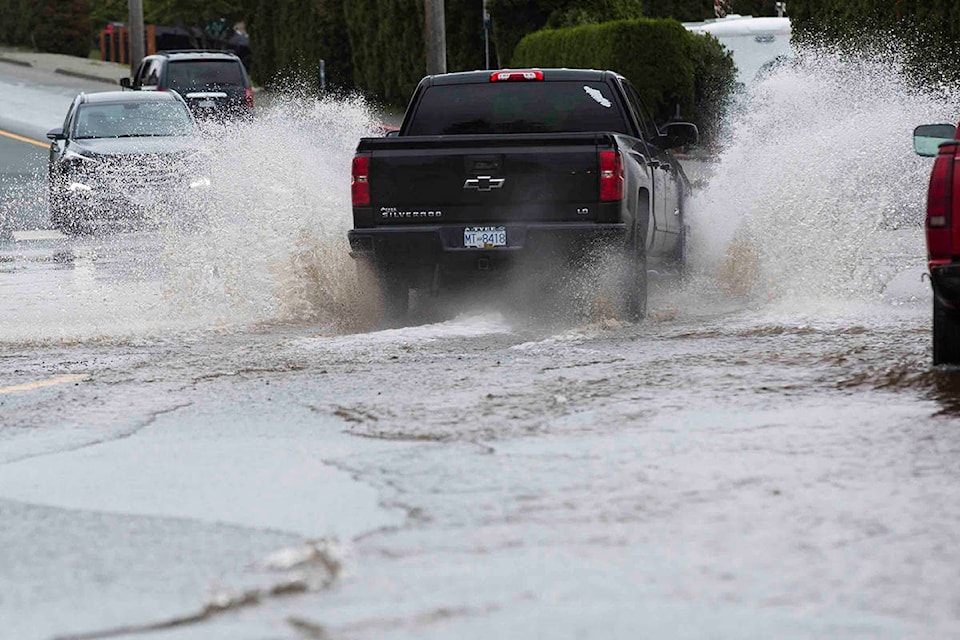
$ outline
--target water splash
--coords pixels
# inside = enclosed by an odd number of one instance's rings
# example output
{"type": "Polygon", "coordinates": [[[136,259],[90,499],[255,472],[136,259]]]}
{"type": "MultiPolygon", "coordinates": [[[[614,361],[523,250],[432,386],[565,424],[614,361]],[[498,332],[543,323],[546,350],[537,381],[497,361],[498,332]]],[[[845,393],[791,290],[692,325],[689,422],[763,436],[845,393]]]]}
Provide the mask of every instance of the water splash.
{"type": "Polygon", "coordinates": [[[352,223],[349,193],[350,163],[358,138],[375,134],[377,119],[363,99],[306,99],[291,94],[275,102],[261,119],[249,126],[236,128],[229,126],[209,132],[211,147],[210,172],[211,185],[201,203],[198,229],[167,228],[165,297],[184,313],[199,303],[224,322],[309,320],[341,327],[354,324],[365,303],[358,294],[356,271],[345,236],[352,223]]]}
{"type": "Polygon", "coordinates": [[[956,96],[939,91],[922,91],[911,85],[895,56],[808,50],[793,64],[784,65],[766,77],[732,114],[728,127],[729,136],[708,186],[694,196],[690,204],[692,277],[686,292],[738,300],[754,306],[786,301],[879,299],[886,283],[907,267],[922,265],[924,252],[921,224],[930,161],[913,155],[911,132],[916,124],[956,120],[956,96]]]}
{"type": "MultiPolygon", "coordinates": [[[[0,251],[0,290],[19,304],[0,306],[0,341],[42,343],[51,340],[66,342],[136,338],[174,332],[247,327],[261,323],[306,322],[332,333],[361,329],[377,318],[376,300],[361,290],[356,267],[349,255],[346,234],[352,223],[349,190],[351,160],[358,138],[380,134],[380,118],[362,98],[317,98],[287,93],[261,108],[260,117],[251,122],[208,126],[185,167],[171,167],[168,173],[185,185],[207,177],[210,185],[191,190],[161,189],[130,225],[97,227],[94,234],[63,238],[50,231],[20,231],[16,243],[7,238],[0,251]]],[[[43,216],[28,227],[46,226],[46,175],[19,179],[20,191],[4,197],[3,210],[20,211],[37,199],[34,193],[43,190],[43,216]]],[[[138,183],[138,167],[126,167],[133,175],[115,182],[138,185],[142,195],[151,195],[138,183]]]]}

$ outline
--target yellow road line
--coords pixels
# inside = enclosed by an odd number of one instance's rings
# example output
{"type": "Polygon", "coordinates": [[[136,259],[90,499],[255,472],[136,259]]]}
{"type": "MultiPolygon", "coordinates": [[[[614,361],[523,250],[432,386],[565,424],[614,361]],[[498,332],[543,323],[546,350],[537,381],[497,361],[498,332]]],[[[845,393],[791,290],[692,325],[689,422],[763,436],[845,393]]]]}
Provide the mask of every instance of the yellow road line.
{"type": "Polygon", "coordinates": [[[14,134],[6,131],[0,130],[0,136],[6,137],[22,142],[46,148],[50,145],[40,141],[25,137],[14,134]]]}
{"type": "Polygon", "coordinates": [[[0,387],[0,394],[7,394],[16,392],[33,390],[46,387],[86,380],[89,376],[82,374],[67,374],[40,381],[5,387],[0,387]]]}

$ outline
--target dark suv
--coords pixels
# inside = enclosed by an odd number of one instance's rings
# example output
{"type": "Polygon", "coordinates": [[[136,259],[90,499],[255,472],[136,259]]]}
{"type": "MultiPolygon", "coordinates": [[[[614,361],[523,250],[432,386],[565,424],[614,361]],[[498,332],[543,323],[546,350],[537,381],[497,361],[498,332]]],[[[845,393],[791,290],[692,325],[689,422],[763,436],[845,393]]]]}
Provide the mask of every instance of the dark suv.
{"type": "Polygon", "coordinates": [[[124,78],[119,82],[123,87],[143,91],[177,91],[182,97],[197,118],[222,118],[251,116],[253,108],[253,93],[248,75],[239,57],[229,51],[178,50],[161,52],[145,57],[141,62],[133,78],[124,78]]]}

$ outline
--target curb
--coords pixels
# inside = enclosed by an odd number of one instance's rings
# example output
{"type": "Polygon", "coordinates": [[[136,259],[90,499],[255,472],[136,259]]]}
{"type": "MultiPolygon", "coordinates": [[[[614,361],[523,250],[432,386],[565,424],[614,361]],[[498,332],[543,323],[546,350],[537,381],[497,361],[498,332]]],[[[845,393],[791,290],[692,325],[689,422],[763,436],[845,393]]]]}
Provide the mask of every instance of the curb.
{"type": "Polygon", "coordinates": [[[33,67],[32,63],[29,62],[0,56],[0,62],[17,65],[24,67],[33,67]]]}
{"type": "Polygon", "coordinates": [[[113,79],[105,78],[101,76],[68,70],[60,68],[57,68],[53,71],[58,74],[82,79],[101,82],[119,86],[119,78],[113,79]]]}

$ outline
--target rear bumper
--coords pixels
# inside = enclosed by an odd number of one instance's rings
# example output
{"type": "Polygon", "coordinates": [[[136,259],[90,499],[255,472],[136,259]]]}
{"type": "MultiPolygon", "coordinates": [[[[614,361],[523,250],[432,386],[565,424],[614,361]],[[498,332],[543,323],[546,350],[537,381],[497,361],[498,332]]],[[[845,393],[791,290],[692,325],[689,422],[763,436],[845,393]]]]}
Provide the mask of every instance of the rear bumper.
{"type": "Polygon", "coordinates": [[[623,223],[578,223],[563,223],[504,224],[483,223],[490,226],[505,226],[507,231],[507,246],[481,249],[464,247],[464,228],[470,224],[427,225],[384,227],[351,230],[347,233],[354,258],[368,259],[385,266],[405,269],[414,281],[426,282],[433,278],[438,268],[448,275],[498,271],[524,261],[566,259],[579,255],[588,248],[604,245],[614,246],[625,242],[627,235],[627,225],[623,223]]]}
{"type": "Polygon", "coordinates": [[[930,263],[930,275],[934,294],[943,305],[951,309],[960,309],[960,262],[941,263],[930,263]]]}

